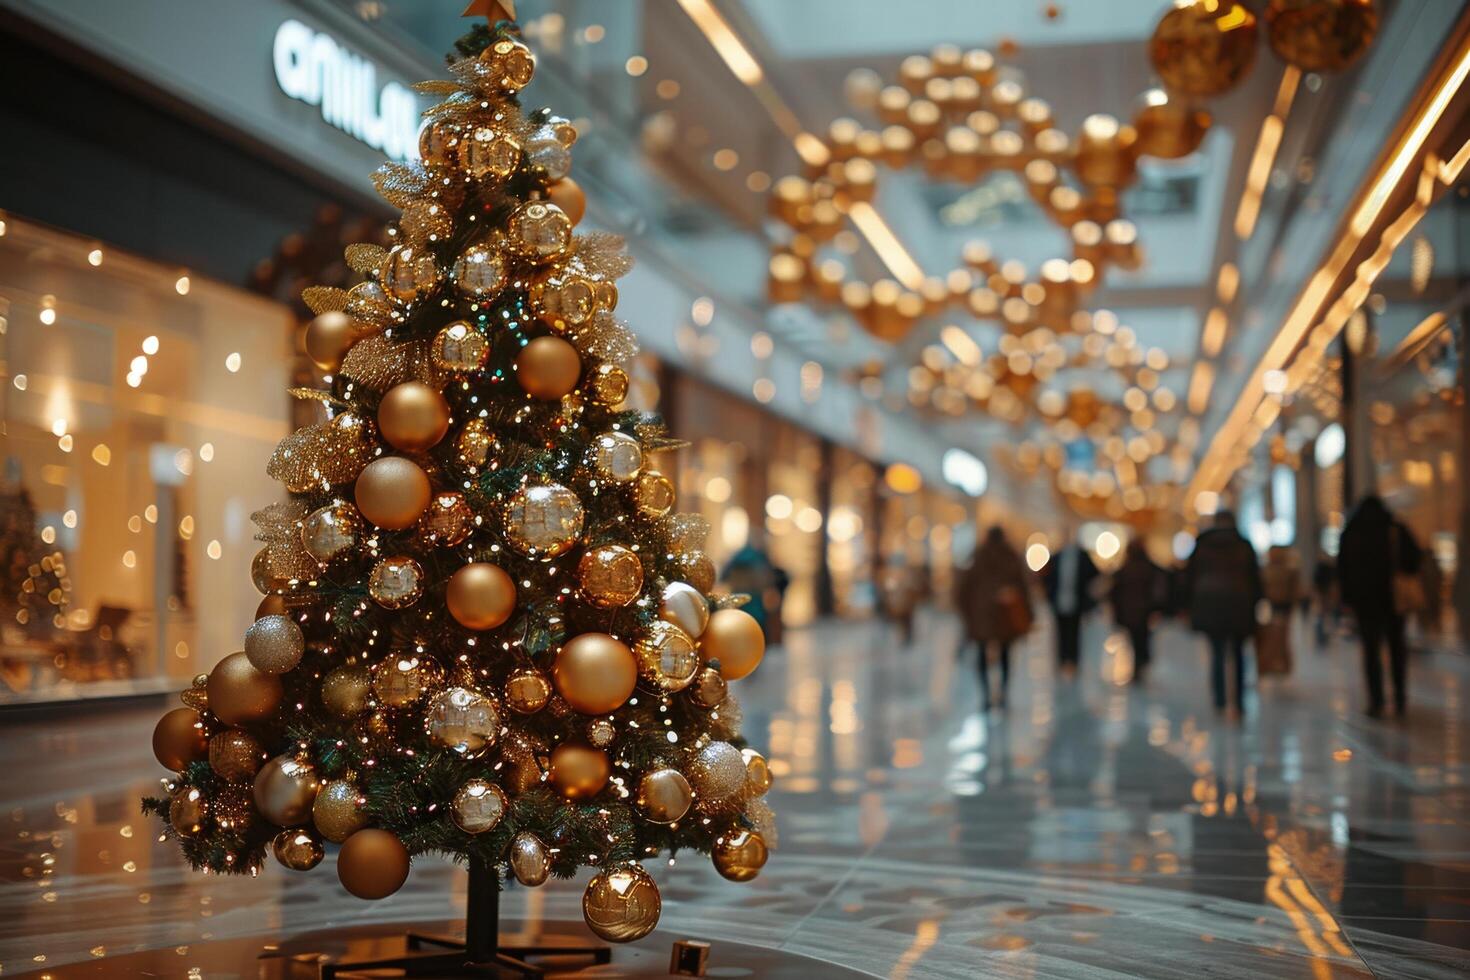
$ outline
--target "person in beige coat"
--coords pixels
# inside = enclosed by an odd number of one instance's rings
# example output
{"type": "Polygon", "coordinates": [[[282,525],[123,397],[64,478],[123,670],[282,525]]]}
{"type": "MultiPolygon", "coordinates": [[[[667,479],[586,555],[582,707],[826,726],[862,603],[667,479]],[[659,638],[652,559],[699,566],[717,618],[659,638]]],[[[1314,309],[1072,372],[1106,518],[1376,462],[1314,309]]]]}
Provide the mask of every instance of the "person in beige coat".
{"type": "Polygon", "coordinates": [[[956,606],[963,623],[967,640],[979,649],[979,674],[983,707],[993,704],[988,651],[996,650],[1000,673],[997,706],[1004,707],[1009,677],[1011,645],[1029,630],[1033,619],[1030,591],[1030,575],[1020,555],[1006,538],[1002,528],[991,527],[975,551],[968,566],[960,571],[956,581],[956,606]]]}

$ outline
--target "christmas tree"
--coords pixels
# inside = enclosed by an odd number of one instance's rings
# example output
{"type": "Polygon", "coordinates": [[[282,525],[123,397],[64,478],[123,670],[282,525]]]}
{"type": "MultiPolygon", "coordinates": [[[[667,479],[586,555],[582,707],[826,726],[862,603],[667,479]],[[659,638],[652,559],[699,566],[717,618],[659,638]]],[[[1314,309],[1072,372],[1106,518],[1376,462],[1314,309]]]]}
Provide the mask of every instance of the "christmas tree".
{"type": "Polygon", "coordinates": [[[617,280],[631,265],[617,236],[576,232],[586,201],[569,174],[575,127],[546,110],[524,111],[516,94],[532,80],[534,58],[507,21],[462,38],[448,79],[418,86],[440,102],[427,111],[417,164],[385,164],[374,177],[382,196],[402,211],[388,246],[350,245],[346,261],[367,279],[349,289],[312,287],[305,349],[326,375],[323,387],[291,392],[322,403],[325,417],[284,439],[267,464],[290,497],[255,514],[263,546],[251,570],[264,599],[242,649],[196,680],[154,731],[154,753],[174,774],[145,808],[160,815],[193,866],[213,872],[256,874],[268,855],[301,872],[323,860],[325,842],[338,843],[337,874],[351,894],[381,899],[404,884],[414,855],[437,852],[533,886],[595,867],[582,902],[589,926],[606,940],[642,938],[658,921],[658,888],[639,862],[663,851],[705,851],[725,878],[747,880],[758,872],[775,840],[766,762],[740,740],[740,710],[726,683],[749,674],[763,657],[763,634],[736,597],[716,595],[703,518],[674,512],[674,485],[655,468],[655,453],[679,448],[657,416],[623,409],[635,339],[615,314],[617,280]]]}
{"type": "Polygon", "coordinates": [[[37,519],[36,510],[29,492],[19,481],[18,473],[10,473],[0,488],[0,609],[6,618],[19,624],[30,636],[47,636],[64,627],[71,587],[62,553],[46,544],[36,530],[37,519]]]}

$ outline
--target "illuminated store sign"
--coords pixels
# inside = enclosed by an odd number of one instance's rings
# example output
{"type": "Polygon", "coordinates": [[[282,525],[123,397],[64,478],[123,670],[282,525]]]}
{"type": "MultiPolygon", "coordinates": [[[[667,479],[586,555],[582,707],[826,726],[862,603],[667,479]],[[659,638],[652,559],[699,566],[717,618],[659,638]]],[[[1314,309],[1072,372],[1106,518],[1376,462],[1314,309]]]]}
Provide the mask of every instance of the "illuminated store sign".
{"type": "Polygon", "coordinates": [[[280,88],[288,96],[319,108],[323,121],[395,159],[407,161],[416,158],[420,119],[418,99],[410,89],[392,80],[379,87],[376,66],[327,35],[294,20],[286,20],[276,31],[273,47],[274,72],[280,88]]]}

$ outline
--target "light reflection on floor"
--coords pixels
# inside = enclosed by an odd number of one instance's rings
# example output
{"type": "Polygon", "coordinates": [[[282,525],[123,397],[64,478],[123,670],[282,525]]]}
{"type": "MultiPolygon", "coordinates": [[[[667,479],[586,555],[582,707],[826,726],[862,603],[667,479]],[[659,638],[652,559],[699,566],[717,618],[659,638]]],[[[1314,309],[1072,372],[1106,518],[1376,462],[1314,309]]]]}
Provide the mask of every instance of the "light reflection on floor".
{"type": "MultiPolygon", "coordinates": [[[[1424,654],[1413,665],[1415,717],[1407,724],[1369,721],[1358,714],[1357,665],[1351,650],[1299,650],[1293,679],[1267,681],[1242,723],[1226,722],[1209,709],[1204,653],[1194,638],[1173,630],[1163,637],[1147,691],[1130,690],[1131,652],[1097,623],[1089,631],[1084,672],[1076,682],[1055,677],[1042,634],[1017,651],[1009,710],[980,716],[972,659],[957,660],[952,620],[927,617],[913,648],[899,651],[875,624],[832,625],[797,633],[741,688],[751,740],[770,748],[782,845],[760,878],[746,886],[728,884],[695,857],[653,867],[666,899],[663,932],[715,940],[735,941],[792,950],[881,976],[932,977],[1462,976],[1470,940],[1470,796],[1463,753],[1467,658],[1424,654]]],[[[0,752],[6,775],[0,821],[0,970],[6,976],[150,948],[175,948],[182,975],[208,940],[448,917],[463,907],[463,882],[450,866],[420,861],[404,891],[384,903],[362,904],[342,894],[329,867],[302,877],[271,868],[255,881],[192,876],[138,815],[136,800],[156,776],[146,736],[158,709],[90,707],[68,715],[7,725],[0,752]]],[[[509,893],[507,917],[577,920],[579,885],[509,893]]]]}

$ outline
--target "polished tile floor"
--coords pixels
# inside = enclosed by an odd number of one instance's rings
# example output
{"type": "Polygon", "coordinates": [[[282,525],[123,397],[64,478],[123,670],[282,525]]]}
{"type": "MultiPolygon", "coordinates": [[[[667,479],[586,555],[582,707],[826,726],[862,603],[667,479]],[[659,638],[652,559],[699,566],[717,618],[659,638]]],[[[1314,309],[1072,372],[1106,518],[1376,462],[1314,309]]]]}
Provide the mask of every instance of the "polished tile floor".
{"type": "MultiPolygon", "coordinates": [[[[1221,718],[1209,707],[1203,647],[1178,629],[1165,630],[1147,689],[1129,688],[1129,650],[1099,622],[1089,627],[1084,671],[1073,681],[1055,675],[1044,630],[1018,649],[1008,711],[980,715],[972,660],[956,661],[953,620],[925,617],[913,647],[901,650],[880,625],[842,624],[795,632],[743,688],[748,735],[771,750],[781,846],[760,878],[746,886],[727,884],[697,858],[655,868],[666,903],[659,949],[624,956],[625,964],[667,955],[669,935],[713,940],[717,968],[722,940],[800,953],[870,974],[891,977],[1462,977],[1470,960],[1470,774],[1465,752],[1470,657],[1420,653],[1413,664],[1413,715],[1404,723],[1361,716],[1355,651],[1340,642],[1322,652],[1299,646],[1294,677],[1265,683],[1240,722],[1221,718]]],[[[146,737],[159,708],[90,707],[0,725],[0,974],[131,975],[130,952],[163,948],[175,966],[150,975],[223,977],[209,962],[211,942],[454,916],[463,906],[463,881],[449,865],[421,861],[403,892],[382,903],[361,903],[343,894],[329,868],[302,877],[272,867],[256,880],[193,876],[138,813],[137,800],[157,776],[146,737]]],[[[505,915],[525,921],[579,920],[579,884],[508,892],[505,915]]]]}

